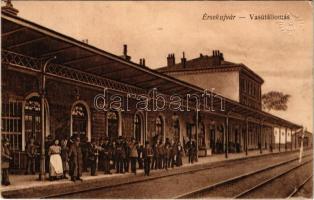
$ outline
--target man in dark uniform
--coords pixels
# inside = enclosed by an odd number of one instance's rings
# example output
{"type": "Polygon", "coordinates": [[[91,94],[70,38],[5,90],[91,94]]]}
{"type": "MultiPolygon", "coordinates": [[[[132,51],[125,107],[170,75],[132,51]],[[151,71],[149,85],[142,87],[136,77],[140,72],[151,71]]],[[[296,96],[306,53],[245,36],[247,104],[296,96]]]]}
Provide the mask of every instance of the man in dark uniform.
{"type": "Polygon", "coordinates": [[[65,139],[62,139],[60,143],[61,143],[61,152],[60,156],[61,155],[63,170],[63,177],[64,179],[68,179],[69,178],[65,175],[68,173],[69,169],[69,161],[68,163],[69,159],[68,154],[69,151],[68,142],[67,138],[63,138],[65,139]]]}
{"type": "Polygon", "coordinates": [[[164,161],[163,159],[164,167],[163,165],[164,169],[168,170],[168,168],[170,165],[170,161],[171,151],[169,143],[166,143],[164,146],[164,161]]]}
{"type": "Polygon", "coordinates": [[[160,139],[160,141],[157,147],[158,151],[158,169],[163,169],[164,161],[164,145],[162,141],[160,139]]]}
{"type": "Polygon", "coordinates": [[[124,159],[124,170],[125,172],[129,172],[130,155],[130,141],[128,139],[124,139],[123,141],[124,151],[125,152],[124,159]]]}
{"type": "Polygon", "coordinates": [[[151,168],[153,169],[157,169],[158,167],[158,151],[157,144],[158,140],[157,142],[153,144],[152,151],[153,151],[152,164],[151,168]]]}
{"type": "Polygon", "coordinates": [[[69,172],[68,170],[70,177],[71,175],[71,171],[73,171],[73,165],[69,157],[69,151],[71,147],[74,143],[76,135],[72,135],[69,139],[68,144],[67,142],[68,152],[68,158],[69,172]]]}
{"type": "Polygon", "coordinates": [[[143,148],[144,150],[143,146],[143,144],[142,146],[139,142],[136,147],[138,156],[138,161],[139,169],[143,169],[144,168],[143,165],[143,148]]]}
{"type": "Polygon", "coordinates": [[[149,176],[150,174],[150,169],[151,159],[153,155],[152,148],[151,149],[150,145],[148,141],[145,143],[145,147],[143,151],[144,163],[144,174],[145,176],[149,176]]]}
{"type": "Polygon", "coordinates": [[[9,174],[9,169],[10,161],[12,160],[11,153],[9,147],[9,142],[8,138],[4,137],[2,140],[1,149],[1,169],[2,173],[1,180],[1,184],[6,186],[10,185],[9,174]]]}
{"type": "Polygon", "coordinates": [[[97,139],[92,139],[91,145],[89,147],[88,155],[88,159],[90,163],[91,171],[91,176],[96,176],[96,172],[98,164],[99,158],[98,159],[99,153],[102,149],[101,147],[97,145],[96,140],[97,139]]]}
{"type": "Polygon", "coordinates": [[[70,172],[71,180],[75,182],[77,180],[83,181],[82,180],[80,177],[82,176],[83,159],[82,161],[82,153],[80,145],[80,137],[78,136],[76,136],[74,142],[71,146],[69,150],[69,157],[71,164],[71,170],[70,172]]]}
{"type": "MultiPolygon", "coordinates": [[[[99,158],[98,166],[98,170],[104,170],[104,153],[105,152],[101,151],[99,153],[98,160],[99,158]]],[[[101,136],[98,143],[98,144],[102,149],[104,145],[104,140],[101,136]]]]}
{"type": "Polygon", "coordinates": [[[112,148],[109,142],[109,138],[105,138],[105,140],[102,146],[103,150],[102,152],[103,156],[104,173],[107,174],[111,174],[110,169],[110,161],[112,154],[112,148]]]}
{"type": "Polygon", "coordinates": [[[82,140],[80,143],[81,148],[82,152],[83,160],[83,172],[88,172],[88,169],[87,169],[89,166],[88,152],[90,147],[90,143],[87,141],[87,137],[85,135],[84,137],[83,135],[82,140]]]}
{"type": "Polygon", "coordinates": [[[186,148],[188,153],[189,159],[189,163],[192,163],[193,165],[195,158],[194,159],[195,149],[196,151],[195,143],[191,140],[189,140],[186,146],[186,148]]]}
{"type": "Polygon", "coordinates": [[[172,140],[170,147],[171,150],[170,153],[169,168],[171,165],[171,168],[175,168],[174,167],[176,163],[176,161],[177,157],[176,159],[177,152],[176,143],[172,140]]]}
{"type": "Polygon", "coordinates": [[[110,163],[110,167],[111,165],[110,169],[116,169],[117,164],[116,163],[116,159],[117,161],[116,156],[116,140],[111,140],[110,143],[110,145],[112,149],[111,158],[111,162],[113,163],[110,163]]]}
{"type": "Polygon", "coordinates": [[[116,172],[119,173],[124,173],[124,168],[123,164],[124,164],[123,160],[125,156],[124,148],[122,138],[123,140],[122,136],[119,136],[118,140],[117,140],[115,152],[116,160],[116,172]]]}
{"type": "Polygon", "coordinates": [[[37,152],[37,146],[33,143],[35,142],[34,138],[30,138],[30,139],[26,147],[27,161],[27,169],[25,174],[35,174],[35,160],[37,152]]]}

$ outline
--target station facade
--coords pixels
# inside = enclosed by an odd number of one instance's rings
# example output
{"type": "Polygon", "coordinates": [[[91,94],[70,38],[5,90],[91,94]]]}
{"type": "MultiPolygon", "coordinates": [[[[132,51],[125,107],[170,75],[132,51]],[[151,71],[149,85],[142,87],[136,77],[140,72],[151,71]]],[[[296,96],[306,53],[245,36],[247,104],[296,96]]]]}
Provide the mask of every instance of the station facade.
{"type": "MultiPolygon", "coordinates": [[[[127,53],[127,46],[124,47],[122,56],[114,55],[80,41],[19,17],[14,13],[2,10],[2,54],[1,58],[2,86],[2,116],[1,137],[9,137],[11,148],[14,153],[13,169],[25,169],[26,162],[25,146],[29,138],[34,138],[40,147],[49,135],[53,138],[67,138],[74,134],[86,137],[89,141],[93,138],[97,139],[108,137],[113,140],[119,136],[123,136],[129,138],[134,137],[142,144],[157,137],[164,141],[168,139],[184,144],[191,139],[197,141],[198,151],[199,156],[223,153],[228,157],[228,153],[247,152],[258,149],[261,153],[265,150],[272,150],[277,149],[281,151],[297,148],[295,132],[299,130],[301,126],[262,111],[259,102],[249,105],[243,104],[240,95],[238,101],[225,97],[213,99],[213,110],[205,111],[193,105],[193,101],[187,103],[191,109],[182,111],[175,111],[167,109],[162,111],[137,110],[138,99],[136,95],[148,94],[151,89],[155,88],[161,94],[167,97],[174,94],[184,97],[188,94],[202,95],[205,88],[152,69],[145,65],[145,60],[141,60],[140,64],[132,62],[130,57],[127,53]],[[104,93],[105,89],[107,93],[107,98],[118,95],[128,99],[128,109],[109,110],[105,111],[95,107],[95,97],[104,93]],[[223,103],[223,109],[219,109],[223,103]]],[[[149,99],[149,105],[153,104],[154,99],[149,99]]],[[[168,98],[165,103],[172,104],[168,98]]]]}

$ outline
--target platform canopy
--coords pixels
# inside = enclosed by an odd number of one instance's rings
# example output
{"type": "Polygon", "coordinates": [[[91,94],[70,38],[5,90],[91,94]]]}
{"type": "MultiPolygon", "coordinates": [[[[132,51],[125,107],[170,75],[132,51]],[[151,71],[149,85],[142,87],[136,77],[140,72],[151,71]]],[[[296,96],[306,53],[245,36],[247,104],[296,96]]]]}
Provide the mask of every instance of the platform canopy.
{"type": "MultiPolygon", "coordinates": [[[[83,42],[57,32],[19,17],[2,12],[2,50],[19,54],[38,59],[48,59],[57,56],[52,62],[64,66],[68,68],[103,77],[134,87],[140,88],[146,91],[156,87],[160,93],[168,95],[176,94],[183,96],[187,94],[203,94],[204,89],[188,83],[179,80],[172,77],[158,72],[146,66],[140,65],[122,57],[123,56],[117,56],[98,48],[83,42]]],[[[249,117],[277,124],[280,126],[285,126],[293,128],[300,128],[300,126],[262,111],[250,108],[230,99],[224,98],[226,105],[226,111],[222,114],[226,115],[227,112],[235,113],[240,115],[245,118],[249,117]]],[[[216,105],[220,104],[220,100],[215,100],[216,105]]]]}

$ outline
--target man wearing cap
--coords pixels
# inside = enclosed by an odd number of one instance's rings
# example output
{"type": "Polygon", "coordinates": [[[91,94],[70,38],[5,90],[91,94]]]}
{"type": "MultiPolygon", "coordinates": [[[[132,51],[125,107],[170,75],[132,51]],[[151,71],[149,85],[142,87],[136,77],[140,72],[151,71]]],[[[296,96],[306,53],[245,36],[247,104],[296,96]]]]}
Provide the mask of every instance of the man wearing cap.
{"type": "Polygon", "coordinates": [[[65,175],[68,173],[69,169],[69,161],[68,163],[69,159],[68,154],[69,151],[68,142],[67,138],[63,138],[65,139],[62,139],[60,143],[61,143],[61,155],[63,170],[63,177],[64,179],[68,179],[69,178],[65,175]]]}
{"type": "Polygon", "coordinates": [[[27,162],[27,169],[25,174],[35,174],[35,161],[37,150],[37,146],[33,143],[35,142],[34,138],[30,138],[30,139],[27,145],[26,146],[27,162]]]}
{"type": "Polygon", "coordinates": [[[117,140],[115,152],[117,153],[115,153],[116,159],[116,167],[117,173],[124,173],[124,164],[123,160],[125,156],[124,148],[122,138],[123,140],[122,136],[119,136],[118,140],[117,140]]]}
{"type": "Polygon", "coordinates": [[[150,145],[148,141],[145,143],[145,147],[143,151],[144,163],[144,174],[145,176],[149,176],[150,172],[150,169],[151,159],[153,155],[152,148],[151,149],[150,145]]]}
{"type": "Polygon", "coordinates": [[[152,162],[151,160],[152,164],[151,168],[153,169],[157,169],[158,167],[158,147],[157,149],[158,143],[157,145],[158,141],[157,140],[154,144],[153,142],[153,148],[152,146],[153,153],[152,162]]]}
{"type": "Polygon", "coordinates": [[[112,148],[109,142],[109,138],[107,137],[106,137],[104,142],[102,145],[103,152],[102,150],[103,165],[104,173],[107,174],[111,174],[110,169],[110,161],[112,154],[112,148]]]}
{"type": "Polygon", "coordinates": [[[160,140],[158,145],[157,147],[158,157],[157,161],[158,165],[158,169],[163,169],[164,165],[164,155],[165,151],[163,142],[160,140]]]}
{"type": "Polygon", "coordinates": [[[138,155],[137,159],[138,161],[139,169],[143,169],[144,168],[143,165],[143,148],[144,150],[143,144],[142,146],[139,142],[136,147],[137,151],[137,155],[138,155]]]}
{"type": "Polygon", "coordinates": [[[123,164],[124,162],[124,170],[125,172],[129,172],[130,154],[130,142],[129,140],[125,138],[123,141],[124,151],[123,164]]]}
{"type": "Polygon", "coordinates": [[[71,181],[74,181],[78,180],[82,181],[82,179],[80,178],[82,174],[83,161],[82,160],[82,153],[80,145],[80,137],[76,136],[74,142],[71,146],[69,152],[69,157],[71,164],[71,172],[70,170],[71,181]]]}
{"type": "Polygon", "coordinates": [[[91,145],[88,141],[87,137],[85,136],[83,136],[81,141],[80,144],[82,152],[83,167],[83,171],[86,172],[88,172],[88,168],[90,163],[89,162],[88,156],[88,152],[90,148],[90,144],[91,145]]]}
{"type": "Polygon", "coordinates": [[[88,158],[90,162],[91,172],[91,176],[96,176],[96,173],[99,159],[98,155],[99,157],[99,152],[103,150],[104,149],[97,144],[97,140],[96,139],[92,139],[91,144],[89,147],[88,152],[88,158]]]}

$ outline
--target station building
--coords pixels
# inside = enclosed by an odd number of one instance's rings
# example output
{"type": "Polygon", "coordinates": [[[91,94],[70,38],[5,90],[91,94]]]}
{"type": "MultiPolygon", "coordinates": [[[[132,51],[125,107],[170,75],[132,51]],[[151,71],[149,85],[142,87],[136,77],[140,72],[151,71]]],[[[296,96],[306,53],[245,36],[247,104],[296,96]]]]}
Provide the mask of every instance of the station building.
{"type": "MultiPolygon", "coordinates": [[[[33,137],[41,147],[48,135],[54,138],[64,138],[76,134],[86,137],[89,141],[93,138],[97,139],[107,137],[114,139],[119,136],[134,137],[142,144],[146,141],[151,141],[157,137],[164,141],[168,139],[183,143],[192,139],[196,140],[200,156],[223,153],[227,156],[231,152],[246,152],[248,155],[250,150],[259,149],[261,153],[265,150],[272,150],[277,149],[281,151],[299,148],[291,144],[296,139],[295,132],[299,130],[301,126],[265,112],[261,110],[261,85],[264,80],[243,64],[236,65],[223,60],[223,55],[215,51],[213,56],[201,56],[197,60],[187,61],[183,58],[182,63],[177,64],[171,59],[175,56],[169,55],[167,67],[154,70],[145,65],[145,60],[141,60],[139,64],[132,61],[127,52],[127,45],[123,49],[123,56],[115,55],[76,39],[22,18],[17,15],[17,11],[11,8],[3,8],[1,17],[2,27],[1,34],[2,40],[1,55],[2,91],[1,136],[9,138],[11,147],[14,153],[12,168],[17,169],[25,169],[26,161],[25,147],[28,140],[33,137]],[[215,96],[211,101],[211,110],[198,109],[196,105],[197,100],[185,101],[186,107],[190,106],[190,110],[176,111],[167,109],[162,111],[137,110],[138,96],[149,93],[153,88],[166,97],[166,105],[172,104],[168,97],[175,94],[184,98],[189,94],[202,95],[206,89],[217,88],[215,96]],[[95,97],[104,93],[105,89],[108,99],[115,95],[120,95],[128,100],[128,108],[116,110],[100,110],[95,107],[95,97]],[[212,73],[217,73],[217,79],[213,80],[212,73]],[[185,69],[195,68],[190,73],[185,69]],[[207,63],[212,63],[211,67],[207,67],[207,63]],[[276,139],[278,133],[281,139],[276,139]]],[[[155,102],[153,97],[149,101],[150,106],[155,102]]]]}

